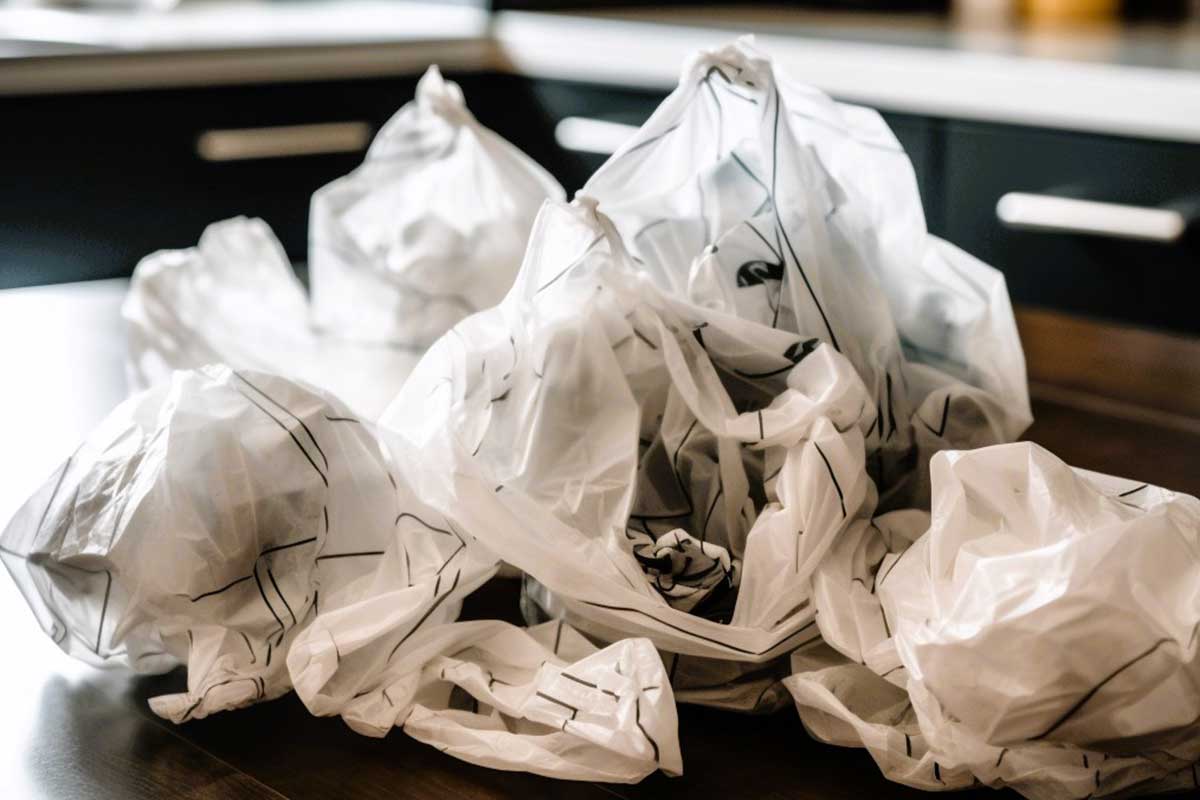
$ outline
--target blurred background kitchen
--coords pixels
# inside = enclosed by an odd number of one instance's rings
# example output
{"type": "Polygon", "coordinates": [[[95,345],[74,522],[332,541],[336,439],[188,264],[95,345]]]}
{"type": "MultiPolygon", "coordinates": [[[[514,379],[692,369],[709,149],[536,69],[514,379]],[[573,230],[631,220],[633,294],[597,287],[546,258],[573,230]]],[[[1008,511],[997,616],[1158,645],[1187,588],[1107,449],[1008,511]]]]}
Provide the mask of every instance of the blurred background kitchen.
{"type": "MultiPolygon", "coordinates": [[[[473,113],[546,167],[572,192],[674,87],[685,54],[750,31],[788,72],[838,98],[880,108],[912,159],[930,229],[1004,271],[1017,311],[1042,428],[1040,439],[1072,463],[1118,471],[1124,453],[1101,435],[1080,437],[1078,424],[1055,440],[1054,408],[1095,415],[1097,432],[1112,418],[1130,426],[1126,448],[1200,434],[1200,2],[1185,0],[836,0],[767,4],[524,0],[417,2],[394,0],[100,0],[73,4],[10,0],[0,17],[0,289],[127,277],[139,259],[154,250],[191,246],[208,223],[240,214],[265,218],[302,271],[311,193],[359,164],[374,132],[412,95],[418,75],[432,62],[461,84],[473,113]]],[[[1195,492],[1196,449],[1176,447],[1149,479],[1195,492]]],[[[6,292],[0,292],[0,332],[9,348],[24,330],[5,309],[6,292]]],[[[112,386],[107,406],[121,398],[124,387],[112,386]]]]}

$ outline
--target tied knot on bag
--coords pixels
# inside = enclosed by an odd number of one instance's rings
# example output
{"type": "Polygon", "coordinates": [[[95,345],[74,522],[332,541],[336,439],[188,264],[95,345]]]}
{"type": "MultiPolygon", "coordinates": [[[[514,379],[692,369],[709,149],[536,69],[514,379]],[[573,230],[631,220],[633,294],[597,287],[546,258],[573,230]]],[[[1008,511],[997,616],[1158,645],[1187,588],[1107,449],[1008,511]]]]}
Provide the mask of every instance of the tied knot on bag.
{"type": "Polygon", "coordinates": [[[607,243],[610,256],[617,262],[633,273],[639,272],[621,234],[611,218],[599,210],[599,199],[581,191],[574,196],[571,206],[607,243]]]}
{"type": "Polygon", "coordinates": [[[681,83],[703,82],[714,75],[728,83],[739,83],[750,89],[762,90],[775,84],[770,62],[756,49],[754,35],[745,35],[724,46],[699,52],[686,62],[682,72],[681,83]]]}
{"type": "Polygon", "coordinates": [[[467,108],[461,88],[455,83],[446,81],[436,66],[431,66],[418,82],[416,93],[416,100],[419,106],[436,114],[452,124],[462,125],[474,120],[467,108]]]}

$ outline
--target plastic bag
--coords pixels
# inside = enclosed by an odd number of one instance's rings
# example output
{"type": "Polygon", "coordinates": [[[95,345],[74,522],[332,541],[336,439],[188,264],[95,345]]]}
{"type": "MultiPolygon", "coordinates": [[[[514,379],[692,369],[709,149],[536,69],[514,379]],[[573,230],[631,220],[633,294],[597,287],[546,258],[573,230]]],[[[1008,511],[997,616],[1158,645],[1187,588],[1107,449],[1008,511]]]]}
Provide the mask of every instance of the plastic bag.
{"type": "Polygon", "coordinates": [[[388,404],[427,345],[472,311],[501,300],[517,270],[532,221],[544,198],[561,198],[564,192],[540,167],[469,115],[457,85],[443,81],[435,66],[418,83],[417,99],[400,110],[378,134],[362,167],[318,191],[313,198],[310,244],[311,303],[274,235],[263,221],[238,217],[208,226],[197,247],[151,254],[138,265],[123,310],[129,348],[127,378],[135,390],[151,386],[172,371],[219,363],[297,378],[331,391],[371,420],[388,404]]]}
{"type": "Polygon", "coordinates": [[[418,83],[415,100],[402,108],[379,132],[362,166],[314,193],[310,218],[310,271],[313,293],[313,320],[318,328],[335,336],[423,350],[466,315],[492,306],[504,296],[517,272],[535,216],[544,199],[562,200],[565,192],[547,172],[505,140],[477,122],[465,106],[461,90],[432,66],[418,83]]]}
{"type": "Polygon", "coordinates": [[[277,377],[209,366],[196,372],[174,372],[170,381],[124,402],[20,510],[0,538],[0,555],[47,633],[65,652],[94,664],[120,664],[139,672],[160,672],[187,664],[187,692],[151,698],[154,712],[177,723],[280,696],[294,686],[313,714],[340,715],[357,731],[380,737],[394,725],[473,763],[593,780],[634,781],[655,770],[681,771],[672,692],[659,657],[645,640],[627,640],[599,652],[565,625],[527,632],[499,622],[453,624],[464,597],[496,573],[496,559],[450,520],[419,501],[419,458],[383,447],[372,431],[336,399],[277,377]],[[473,712],[461,703],[463,691],[475,698],[473,712]]]}
{"type": "Polygon", "coordinates": [[[366,418],[373,419],[393,397],[421,355],[421,351],[381,345],[364,345],[321,335],[308,324],[309,302],[278,240],[262,220],[237,218],[209,225],[195,248],[154,253],[138,265],[122,309],[128,349],[127,378],[133,390],[148,388],[167,378],[171,371],[219,363],[292,377],[329,390],[366,418]]]}
{"type": "Polygon", "coordinates": [[[1031,798],[1074,798],[1194,787],[1194,764],[1200,756],[1200,593],[1200,500],[1143,484],[1073,469],[1035,445],[1024,443],[936,455],[932,463],[934,502],[928,531],[907,547],[906,536],[868,531],[856,545],[831,556],[827,564],[843,563],[839,580],[829,582],[829,605],[861,610],[860,620],[877,619],[878,625],[859,624],[862,665],[824,645],[796,652],[788,684],[808,729],[824,741],[867,747],[888,777],[924,789],[961,788],[978,781],[993,786],[1009,785],[1031,798]]]}
{"type": "Polygon", "coordinates": [[[1031,422],[1022,352],[1002,274],[927,232],[912,165],[883,119],[871,109],[835,102],[815,88],[792,81],[745,37],[730,45],[693,56],[684,67],[680,84],[645,124],[586,184],[579,194],[594,199],[617,228],[633,260],[666,292],[746,321],[804,335],[805,349],[780,353],[791,362],[808,349],[811,337],[828,344],[851,361],[879,413],[876,430],[867,431],[870,475],[880,491],[880,508],[928,507],[927,462],[932,453],[946,447],[967,448],[1014,440],[1031,422]]]}
{"type": "Polygon", "coordinates": [[[323,629],[320,620],[300,637],[288,657],[298,693],[315,714],[339,713],[355,731],[381,737],[394,726],[402,726],[409,735],[466,761],[491,768],[521,770],[564,779],[634,783],[659,768],[671,775],[682,774],[674,699],[661,659],[646,639],[626,639],[599,650],[562,621],[524,629],[494,620],[424,626],[403,642],[403,649],[381,664],[379,658],[341,651],[348,664],[325,661],[322,669],[314,669],[312,643],[320,650],[334,631],[340,646],[360,647],[371,639],[345,630],[348,620],[360,631],[388,599],[386,592],[341,612],[323,629]],[[314,693],[315,677],[324,683],[319,693],[314,693]]]}
{"type": "Polygon", "coordinates": [[[837,540],[869,527],[881,484],[889,504],[920,502],[924,461],[939,448],[995,443],[1016,436],[1029,420],[1021,353],[1001,275],[924,232],[912,169],[877,115],[840,106],[809,89],[777,81],[769,61],[744,42],[693,58],[680,85],[643,129],[594,176],[573,205],[547,204],[536,223],[521,274],[500,307],[465,320],[431,349],[380,421],[438,459],[430,469],[443,483],[425,495],[435,506],[469,516],[488,549],[528,574],[527,617],[560,616],[601,641],[645,635],[670,656],[677,698],[745,709],[770,709],[785,697],[776,685],[783,655],[817,635],[809,578],[837,540]],[[717,90],[739,96],[710,106],[717,90]],[[935,305],[936,319],[907,306],[935,305]]]}

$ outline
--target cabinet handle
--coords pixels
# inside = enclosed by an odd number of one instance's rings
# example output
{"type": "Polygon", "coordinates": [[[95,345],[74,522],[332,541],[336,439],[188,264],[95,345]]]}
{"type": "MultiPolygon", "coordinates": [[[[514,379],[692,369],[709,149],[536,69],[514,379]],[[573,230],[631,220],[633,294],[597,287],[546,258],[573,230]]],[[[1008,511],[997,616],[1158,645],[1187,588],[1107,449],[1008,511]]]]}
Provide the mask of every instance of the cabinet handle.
{"type": "Polygon", "coordinates": [[[365,149],[371,137],[371,126],[366,122],[355,121],[237,129],[211,130],[201,133],[196,142],[196,151],[201,159],[211,162],[221,162],[253,159],[278,158],[322,154],[359,152],[365,149]]]}
{"type": "Polygon", "coordinates": [[[1188,220],[1179,210],[1145,207],[1060,197],[1042,194],[1011,192],[1003,195],[996,204],[996,216],[1007,227],[1034,231],[1089,235],[1169,243],[1179,240],[1187,227],[1188,220]]]}
{"type": "Polygon", "coordinates": [[[564,118],[557,123],[554,133],[556,142],[564,149],[579,152],[603,155],[611,155],[638,131],[638,127],[630,125],[598,119],[572,116],[564,118]]]}

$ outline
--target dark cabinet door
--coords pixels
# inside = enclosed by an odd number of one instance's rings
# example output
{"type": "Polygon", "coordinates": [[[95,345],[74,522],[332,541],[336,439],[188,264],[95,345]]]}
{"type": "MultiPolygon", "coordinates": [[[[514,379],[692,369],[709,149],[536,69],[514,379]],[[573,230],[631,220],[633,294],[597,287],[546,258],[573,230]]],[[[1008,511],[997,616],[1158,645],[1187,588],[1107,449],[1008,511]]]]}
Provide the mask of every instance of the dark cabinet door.
{"type": "Polygon", "coordinates": [[[1173,212],[1185,223],[1192,218],[1200,191],[1200,146],[951,121],[946,128],[945,218],[947,238],[1004,271],[1013,301],[1119,321],[1200,334],[1196,298],[1200,285],[1200,255],[1194,223],[1174,239],[1164,235],[1155,240],[1125,238],[1120,232],[1086,233],[1079,229],[1104,225],[1106,212],[1085,205],[1075,222],[1058,227],[1053,209],[1033,227],[1018,228],[1002,220],[997,206],[1007,193],[1085,200],[1173,212]]]}
{"type": "Polygon", "coordinates": [[[271,225],[294,260],[305,259],[309,200],[313,190],[360,165],[364,152],[354,147],[347,151],[224,160],[221,153],[202,156],[197,145],[204,133],[255,130],[271,150],[272,129],[282,126],[309,126],[342,122],[366,131],[365,139],[414,94],[415,78],[0,98],[0,175],[0,287],[128,275],[141,257],[157,249],[192,246],[207,223],[237,215],[260,216],[271,225]]]}

